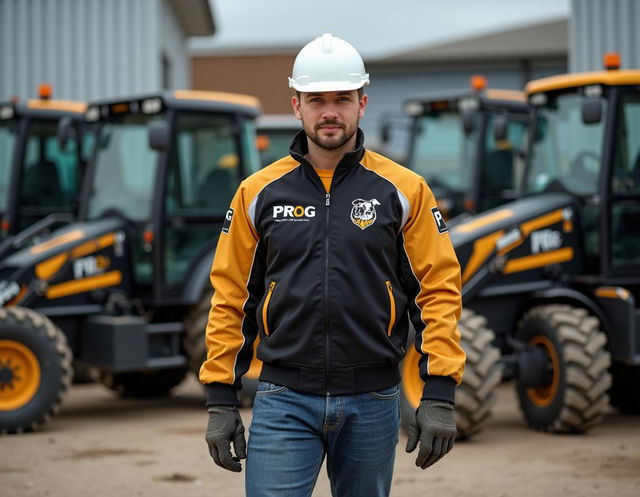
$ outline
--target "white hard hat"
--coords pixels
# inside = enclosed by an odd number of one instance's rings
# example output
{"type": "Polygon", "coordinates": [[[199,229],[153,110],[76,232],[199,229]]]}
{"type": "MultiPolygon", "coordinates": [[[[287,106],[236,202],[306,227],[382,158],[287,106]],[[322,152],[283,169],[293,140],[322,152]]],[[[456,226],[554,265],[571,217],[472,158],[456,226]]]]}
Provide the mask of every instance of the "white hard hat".
{"type": "Polygon", "coordinates": [[[369,74],[366,73],[363,61],[356,49],[349,43],[330,34],[324,34],[303,47],[297,56],[293,66],[292,76],[288,79],[290,87],[300,92],[347,91],[361,88],[369,83],[369,74]]]}

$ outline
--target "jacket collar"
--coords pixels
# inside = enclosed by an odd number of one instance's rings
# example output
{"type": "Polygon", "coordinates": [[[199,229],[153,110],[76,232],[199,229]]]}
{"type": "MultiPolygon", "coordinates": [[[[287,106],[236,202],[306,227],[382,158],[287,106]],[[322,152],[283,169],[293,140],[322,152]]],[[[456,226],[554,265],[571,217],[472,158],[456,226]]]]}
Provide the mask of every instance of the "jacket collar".
{"type": "MultiPolygon", "coordinates": [[[[359,163],[364,155],[365,151],[364,146],[364,135],[361,129],[359,127],[356,134],[356,142],[354,150],[345,153],[338,165],[335,171],[353,166],[359,163]]],[[[308,152],[307,136],[304,130],[300,130],[294,137],[290,146],[290,154],[295,160],[308,167],[313,168],[313,165],[304,157],[308,152]]]]}

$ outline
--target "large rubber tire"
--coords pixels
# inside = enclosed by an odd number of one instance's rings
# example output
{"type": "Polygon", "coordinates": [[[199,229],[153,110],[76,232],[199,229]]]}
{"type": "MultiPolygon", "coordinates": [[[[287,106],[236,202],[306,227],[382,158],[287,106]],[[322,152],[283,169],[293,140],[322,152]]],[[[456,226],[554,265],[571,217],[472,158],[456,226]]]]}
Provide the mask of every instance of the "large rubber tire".
{"type": "Polygon", "coordinates": [[[640,414],[640,397],[637,393],[640,382],[640,366],[633,366],[614,362],[610,369],[612,376],[613,383],[610,391],[611,403],[613,406],[618,408],[620,412],[627,414],[632,414],[636,415],[640,414]]]}
{"type": "Polygon", "coordinates": [[[170,395],[171,390],[182,382],[186,376],[188,371],[186,368],[175,368],[171,369],[117,373],[100,372],[100,381],[108,388],[112,390],[122,397],[129,398],[149,398],[164,397],[170,395]]]}
{"type": "MultiPolygon", "coordinates": [[[[496,401],[495,390],[501,381],[500,354],[499,350],[493,346],[494,334],[486,325],[486,319],[468,309],[463,309],[458,325],[461,335],[461,345],[467,356],[462,383],[456,389],[456,415],[457,439],[466,439],[480,432],[490,417],[492,408],[496,401]]],[[[401,412],[402,426],[407,429],[414,416],[420,400],[424,383],[418,375],[418,365],[419,355],[413,346],[410,346],[402,366],[402,381],[401,412]]]]}
{"type": "MultiPolygon", "coordinates": [[[[190,370],[198,377],[199,371],[202,364],[206,358],[206,353],[205,332],[208,320],[208,316],[211,305],[212,293],[207,291],[201,298],[197,305],[193,307],[187,315],[184,322],[185,328],[184,348],[187,355],[190,370]]],[[[249,370],[242,378],[242,388],[238,393],[240,404],[244,407],[251,407],[257,390],[258,380],[261,368],[261,362],[254,357],[249,370]]],[[[254,355],[257,345],[258,339],[254,344],[254,355]]]]}
{"type": "Polygon", "coordinates": [[[72,378],[72,354],[64,334],[59,328],[46,317],[32,310],[19,307],[0,308],[0,433],[19,433],[38,429],[57,413],[68,391],[72,378]]]}
{"type": "Polygon", "coordinates": [[[568,305],[555,304],[535,307],[526,312],[518,324],[517,339],[542,348],[548,358],[548,384],[541,388],[526,388],[516,379],[516,389],[523,414],[530,426],[538,430],[560,433],[573,433],[584,432],[601,421],[609,406],[608,391],[611,385],[611,376],[608,370],[611,360],[610,355],[606,348],[606,336],[599,328],[599,321],[585,310],[568,305]]]}

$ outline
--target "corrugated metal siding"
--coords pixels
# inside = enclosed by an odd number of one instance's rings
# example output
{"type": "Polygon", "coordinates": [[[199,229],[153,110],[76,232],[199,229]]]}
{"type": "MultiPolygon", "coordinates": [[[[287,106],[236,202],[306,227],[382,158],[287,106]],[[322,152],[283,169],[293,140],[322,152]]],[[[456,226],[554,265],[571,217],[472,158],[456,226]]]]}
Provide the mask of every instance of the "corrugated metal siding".
{"type": "Polygon", "coordinates": [[[572,72],[578,72],[598,70],[602,69],[602,57],[605,52],[616,51],[621,54],[622,62],[622,68],[631,69],[640,69],[640,34],[637,29],[640,24],[640,2],[636,0],[572,0],[571,5],[572,11],[569,26],[569,67],[572,72]]]}
{"type": "Polygon", "coordinates": [[[190,87],[190,60],[183,33],[181,28],[170,4],[163,0],[162,4],[160,24],[161,30],[159,39],[161,52],[169,59],[170,67],[169,88],[177,88],[186,89],[190,87]]]}
{"type": "Polygon", "coordinates": [[[171,76],[169,88],[189,88],[190,76],[184,34],[171,6],[164,0],[0,0],[0,100],[6,100],[15,95],[24,98],[34,97],[39,83],[48,82],[54,86],[54,98],[84,100],[117,96],[162,89],[162,56],[164,52],[170,60],[171,76]]]}

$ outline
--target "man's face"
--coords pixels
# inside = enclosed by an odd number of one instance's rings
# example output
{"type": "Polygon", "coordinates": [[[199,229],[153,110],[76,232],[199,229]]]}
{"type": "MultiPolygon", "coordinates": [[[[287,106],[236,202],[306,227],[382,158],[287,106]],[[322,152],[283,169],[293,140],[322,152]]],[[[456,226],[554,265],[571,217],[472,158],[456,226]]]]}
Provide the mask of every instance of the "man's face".
{"type": "Polygon", "coordinates": [[[367,94],[359,98],[357,89],[352,91],[305,93],[299,93],[300,97],[292,96],[292,104],[295,116],[302,121],[303,127],[309,139],[314,142],[317,146],[326,150],[336,150],[344,146],[355,134],[358,127],[359,119],[363,117],[367,102],[367,94]]]}

